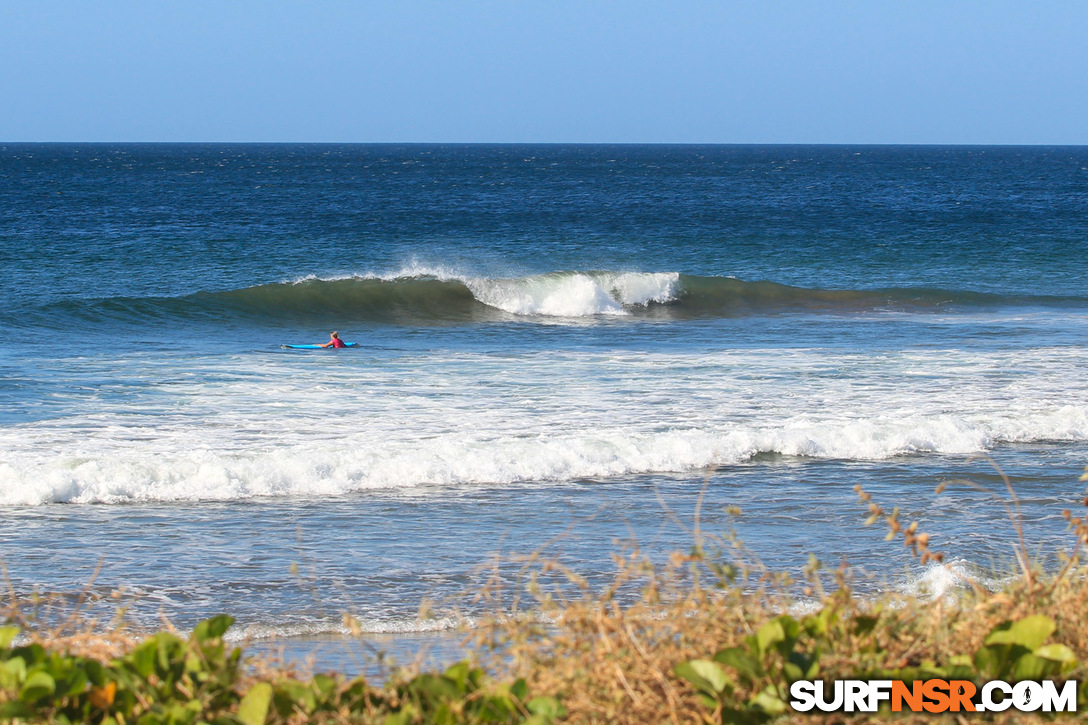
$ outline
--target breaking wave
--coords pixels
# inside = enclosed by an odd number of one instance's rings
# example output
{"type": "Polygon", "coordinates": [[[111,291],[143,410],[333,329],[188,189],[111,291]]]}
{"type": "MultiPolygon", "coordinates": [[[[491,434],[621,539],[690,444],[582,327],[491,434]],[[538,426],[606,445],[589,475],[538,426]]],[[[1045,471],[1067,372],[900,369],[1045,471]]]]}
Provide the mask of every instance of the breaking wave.
{"type": "Polygon", "coordinates": [[[405,324],[432,324],[542,318],[645,317],[678,318],[725,317],[796,312],[846,313],[879,310],[925,311],[964,307],[1015,305],[1083,305],[1088,299],[1076,297],[1034,296],[1014,297],[983,293],[925,288],[894,288],[863,290],[833,290],[796,287],[769,281],[747,281],[730,277],[688,275],[677,272],[566,271],[519,277],[473,277],[432,270],[409,269],[396,274],[322,278],[313,277],[219,292],[202,292],[180,297],[124,297],[65,301],[37,311],[45,321],[70,317],[86,321],[104,320],[142,322],[158,318],[200,320],[242,319],[275,323],[336,319],[345,323],[372,321],[405,324]]]}
{"type": "Polygon", "coordinates": [[[372,447],[347,444],[332,449],[292,448],[234,453],[207,450],[129,451],[77,456],[15,454],[0,462],[0,505],[36,505],[50,503],[122,503],[140,501],[238,500],[272,496],[337,497],[374,489],[408,489],[424,486],[480,485],[606,479],[633,474],[679,472],[743,463],[763,453],[822,459],[871,461],[925,453],[966,454],[981,452],[1004,443],[1088,440],[1088,407],[1071,405],[1055,410],[1022,416],[919,416],[895,420],[876,418],[832,424],[814,421],[771,426],[739,425],[716,429],[681,429],[649,433],[620,428],[557,435],[511,436],[482,440],[469,430],[437,436],[425,446],[391,443],[372,447]]]}

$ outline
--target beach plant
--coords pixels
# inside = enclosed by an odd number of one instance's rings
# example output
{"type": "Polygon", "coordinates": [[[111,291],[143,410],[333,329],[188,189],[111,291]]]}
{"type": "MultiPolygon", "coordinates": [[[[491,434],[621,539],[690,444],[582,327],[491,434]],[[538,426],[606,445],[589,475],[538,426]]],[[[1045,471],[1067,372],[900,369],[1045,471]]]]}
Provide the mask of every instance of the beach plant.
{"type": "Polygon", "coordinates": [[[524,678],[497,684],[480,668],[463,661],[438,674],[425,673],[393,680],[381,689],[360,678],[352,680],[321,674],[302,680],[283,675],[257,679],[245,668],[241,649],[227,646],[222,637],[234,620],[223,615],[199,623],[187,639],[166,631],[147,638],[122,657],[105,662],[44,647],[38,642],[11,646],[19,633],[18,627],[0,628],[0,719],[6,722],[101,723],[108,725],[186,725],[206,722],[218,725],[261,725],[265,723],[341,722],[380,723],[384,725],[518,723],[546,725],[565,714],[557,699],[545,696],[531,697],[524,678]]]}
{"type": "MultiPolygon", "coordinates": [[[[846,639],[869,639],[871,644],[858,650],[880,654],[879,646],[874,646],[880,617],[860,615],[843,618],[835,607],[827,607],[798,621],[787,614],[772,619],[738,645],[719,650],[711,659],[693,659],[676,665],[675,673],[695,689],[704,705],[714,710],[712,721],[726,723],[761,723],[788,712],[789,685],[798,680],[812,680],[821,676],[821,653],[834,649],[833,643],[846,639]]],[[[943,665],[928,661],[909,667],[871,667],[860,657],[851,670],[823,673],[828,678],[913,681],[930,679],[967,680],[978,683],[996,679],[1016,682],[1024,680],[1067,679],[1083,668],[1072,650],[1064,644],[1046,643],[1056,626],[1051,618],[1044,615],[1032,615],[1016,621],[1005,621],[993,628],[973,654],[952,655],[943,665]]],[[[1088,692],[1083,685],[1079,696],[1083,702],[1088,692]]]]}
{"type": "MultiPolygon", "coordinates": [[[[1055,574],[1033,565],[988,587],[969,577],[970,588],[935,597],[889,590],[879,595],[857,591],[845,565],[834,572],[835,586],[824,590],[822,563],[811,558],[800,583],[765,570],[728,534],[717,547],[707,546],[703,536],[692,549],[656,563],[636,550],[617,559],[617,581],[597,596],[562,602],[550,597],[551,613],[546,628],[498,617],[485,625],[487,643],[498,643],[512,674],[525,677],[535,691],[553,693],[567,707],[571,722],[658,722],[757,723],[781,720],[842,722],[843,714],[803,715],[789,710],[789,683],[801,679],[963,679],[980,683],[993,679],[1073,679],[1080,682],[1079,703],[1088,703],[1088,608],[1088,570],[1079,559],[1085,540],[1085,517],[1066,516],[1077,541],[1065,564],[1055,574]],[[616,592],[641,579],[643,597],[623,602],[616,592]]],[[[871,524],[885,522],[889,541],[897,540],[928,566],[941,566],[946,554],[932,550],[932,537],[896,510],[883,508],[859,488],[871,524]]],[[[976,714],[980,720],[1039,722],[1055,716],[1044,713],[976,714]]],[[[943,719],[935,714],[883,713],[876,719],[927,722],[943,719]]]]}
{"type": "MultiPolygon", "coordinates": [[[[991,680],[1019,681],[1050,679],[1079,679],[1078,702],[1088,703],[1088,668],[1068,644],[1048,641],[1058,628],[1054,618],[1036,611],[1049,608],[1064,616],[1084,653],[1083,603],[1086,591],[1086,570],[1071,578],[1080,550],[1088,541],[1088,517],[1075,517],[1067,510],[1062,513],[1076,539],[1065,567],[1047,582],[1041,581],[1028,562],[1018,498],[1002,473],[1013,504],[1006,506],[1018,537],[1017,557],[1023,574],[1016,588],[992,594],[975,587],[975,613],[1013,602],[1034,613],[994,624],[974,651],[944,652],[941,661],[916,655],[890,667],[887,662],[892,649],[879,641],[880,636],[908,631],[921,603],[915,600],[906,607],[871,606],[868,610],[857,607],[853,597],[844,600],[845,587],[826,601],[819,611],[796,620],[789,615],[775,616],[737,645],[720,649],[710,659],[696,658],[679,663],[673,671],[697,692],[702,703],[713,710],[710,721],[726,723],[761,723],[788,712],[788,689],[791,682],[818,678],[896,680],[905,682],[935,678],[981,683],[991,680]],[[841,649],[843,642],[850,642],[855,656],[844,661],[820,656],[841,649]]],[[[901,535],[905,544],[922,563],[943,561],[943,554],[929,550],[929,535],[919,532],[917,522],[902,525],[898,509],[886,513],[859,485],[854,489],[870,511],[866,526],[883,519],[889,527],[888,542],[901,535]]],[[[962,601],[958,608],[945,614],[946,619],[966,618],[962,601]]],[[[1081,502],[1088,508],[1088,495],[1081,502]]]]}

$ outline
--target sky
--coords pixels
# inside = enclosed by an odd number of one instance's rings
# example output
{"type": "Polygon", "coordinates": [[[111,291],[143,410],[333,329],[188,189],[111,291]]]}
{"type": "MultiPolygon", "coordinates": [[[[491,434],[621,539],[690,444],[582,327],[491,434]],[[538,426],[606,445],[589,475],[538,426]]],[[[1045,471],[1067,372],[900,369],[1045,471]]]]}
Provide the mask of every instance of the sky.
{"type": "Polygon", "coordinates": [[[926,0],[615,0],[0,0],[0,141],[786,143],[1088,144],[1088,3],[1082,1],[926,0]]]}

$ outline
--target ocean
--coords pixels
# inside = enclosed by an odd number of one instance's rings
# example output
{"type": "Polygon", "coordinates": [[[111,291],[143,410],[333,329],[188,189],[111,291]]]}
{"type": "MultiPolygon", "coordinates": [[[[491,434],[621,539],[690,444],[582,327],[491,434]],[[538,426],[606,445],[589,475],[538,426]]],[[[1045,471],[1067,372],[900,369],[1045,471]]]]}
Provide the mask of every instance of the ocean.
{"type": "Polygon", "coordinates": [[[1088,147],[495,145],[0,144],[0,555],[12,589],[23,599],[38,593],[106,621],[122,607],[132,626],[154,628],[165,618],[183,629],[222,611],[238,618],[231,636],[350,670],[339,650],[356,646],[343,615],[405,660],[420,646],[441,646],[454,623],[487,611],[472,595],[493,577],[524,590],[526,555],[555,559],[599,587],[614,575],[612,555],[635,544],[651,558],[692,547],[696,532],[736,535],[767,568],[797,574],[813,553],[833,568],[843,563],[871,590],[939,591],[1008,570],[1017,534],[1006,513],[1005,475],[1019,499],[1029,550],[1043,559],[1072,545],[1060,511],[1082,506],[1088,437],[1088,147]],[[923,566],[872,525],[852,488],[859,484],[929,533],[946,562],[923,566]],[[333,329],[359,346],[343,350],[289,350],[283,344],[324,343],[333,329]],[[423,601],[433,602],[434,617],[417,617],[423,601]]]}

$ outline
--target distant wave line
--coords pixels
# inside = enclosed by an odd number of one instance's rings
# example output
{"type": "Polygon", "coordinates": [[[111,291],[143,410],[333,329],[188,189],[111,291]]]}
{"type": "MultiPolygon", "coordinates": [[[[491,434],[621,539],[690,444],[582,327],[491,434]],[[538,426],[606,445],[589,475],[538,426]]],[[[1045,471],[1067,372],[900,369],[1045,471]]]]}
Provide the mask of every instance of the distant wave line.
{"type": "Polygon", "coordinates": [[[688,275],[676,272],[567,271],[511,278],[452,276],[430,273],[395,276],[357,276],[327,279],[309,278],[217,292],[201,292],[179,297],[115,297],[54,302],[25,314],[8,312],[9,322],[68,324],[66,320],[140,322],[159,319],[204,320],[238,319],[274,322],[329,320],[402,324],[431,324],[543,319],[611,317],[689,319],[704,317],[733,317],[794,312],[851,313],[870,311],[933,311],[1002,306],[1079,306],[1088,304],[1088,298],[1079,296],[1009,295],[934,288],[826,289],[797,287],[770,281],[747,281],[730,277],[688,275]]]}

